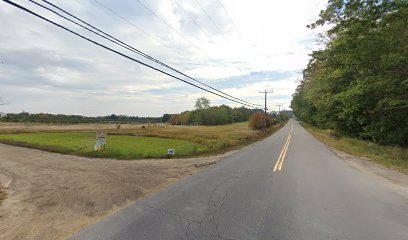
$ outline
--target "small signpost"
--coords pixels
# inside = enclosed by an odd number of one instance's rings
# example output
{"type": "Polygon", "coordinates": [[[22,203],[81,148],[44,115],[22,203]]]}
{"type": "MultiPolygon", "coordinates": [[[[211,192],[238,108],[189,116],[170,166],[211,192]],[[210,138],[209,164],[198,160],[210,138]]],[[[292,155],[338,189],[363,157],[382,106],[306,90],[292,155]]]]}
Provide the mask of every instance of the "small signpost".
{"type": "Polygon", "coordinates": [[[167,154],[170,155],[174,155],[175,153],[175,149],[168,149],[168,150],[167,154]]]}
{"type": "Polygon", "coordinates": [[[101,150],[101,149],[103,145],[103,149],[105,149],[106,141],[107,134],[105,132],[101,131],[96,131],[96,138],[95,151],[97,151],[101,150]]]}

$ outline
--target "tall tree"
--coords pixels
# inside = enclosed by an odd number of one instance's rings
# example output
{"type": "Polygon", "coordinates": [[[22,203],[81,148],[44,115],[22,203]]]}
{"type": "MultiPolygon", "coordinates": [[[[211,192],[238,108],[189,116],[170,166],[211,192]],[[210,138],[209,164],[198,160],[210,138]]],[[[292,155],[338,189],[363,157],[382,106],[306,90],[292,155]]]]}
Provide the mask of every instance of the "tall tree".
{"type": "Polygon", "coordinates": [[[202,97],[197,99],[195,104],[195,108],[199,110],[204,109],[206,109],[210,107],[210,100],[206,99],[208,98],[202,97]]]}
{"type": "Polygon", "coordinates": [[[303,72],[303,78],[294,95],[291,106],[298,118],[320,127],[331,128],[341,133],[356,137],[370,140],[379,143],[408,146],[408,0],[330,0],[326,9],[320,13],[320,19],[308,27],[315,28],[325,25],[330,29],[323,35],[327,42],[323,49],[312,53],[310,62],[303,72]]]}

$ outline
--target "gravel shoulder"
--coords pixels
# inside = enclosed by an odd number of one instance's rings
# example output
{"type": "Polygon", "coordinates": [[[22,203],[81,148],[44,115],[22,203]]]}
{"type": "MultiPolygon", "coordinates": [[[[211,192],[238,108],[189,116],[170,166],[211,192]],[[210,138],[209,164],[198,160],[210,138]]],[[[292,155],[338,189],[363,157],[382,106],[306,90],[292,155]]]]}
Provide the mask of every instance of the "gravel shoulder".
{"type": "Polygon", "coordinates": [[[0,144],[0,199],[5,197],[4,201],[0,201],[0,239],[64,239],[84,227],[152,193],[160,190],[199,170],[215,163],[219,160],[232,154],[232,152],[217,156],[185,159],[158,159],[127,161],[104,159],[92,159],[0,144]]]}
{"type": "Polygon", "coordinates": [[[354,168],[365,173],[369,174],[374,177],[383,182],[386,180],[387,185],[392,189],[398,194],[404,196],[408,201],[408,175],[403,173],[386,167],[380,164],[375,162],[368,158],[361,157],[357,157],[343,152],[328,146],[334,153],[342,159],[348,164],[354,168]]]}

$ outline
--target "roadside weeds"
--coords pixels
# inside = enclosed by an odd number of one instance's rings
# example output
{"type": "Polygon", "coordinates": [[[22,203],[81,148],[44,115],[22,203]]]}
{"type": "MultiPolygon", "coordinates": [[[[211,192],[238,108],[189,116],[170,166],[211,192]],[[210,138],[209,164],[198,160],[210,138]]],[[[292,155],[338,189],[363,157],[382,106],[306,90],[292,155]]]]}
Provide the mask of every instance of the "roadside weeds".
{"type": "Polygon", "coordinates": [[[348,154],[381,164],[386,167],[400,172],[408,175],[408,149],[394,146],[384,146],[380,145],[370,142],[352,138],[340,136],[335,136],[332,130],[320,129],[312,126],[301,121],[301,125],[310,133],[320,141],[332,148],[348,154]]]}

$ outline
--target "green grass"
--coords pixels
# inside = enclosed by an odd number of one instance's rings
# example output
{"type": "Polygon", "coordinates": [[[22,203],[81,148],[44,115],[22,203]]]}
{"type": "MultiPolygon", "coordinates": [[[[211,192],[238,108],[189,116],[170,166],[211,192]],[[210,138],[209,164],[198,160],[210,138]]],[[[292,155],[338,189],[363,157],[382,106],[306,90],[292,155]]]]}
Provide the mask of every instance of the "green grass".
{"type": "Polygon", "coordinates": [[[118,134],[155,137],[177,139],[181,139],[205,146],[209,150],[200,155],[206,154],[211,155],[237,149],[269,136],[281,128],[285,123],[270,127],[267,132],[250,130],[248,126],[248,122],[243,122],[241,123],[237,123],[219,126],[182,126],[158,128],[145,128],[147,129],[138,128],[130,130],[118,130],[114,129],[107,132],[111,134],[118,134]]]}
{"type": "Polygon", "coordinates": [[[349,154],[354,155],[360,157],[364,157],[381,164],[389,168],[408,174],[408,149],[394,146],[386,146],[380,145],[370,142],[348,137],[340,136],[335,136],[334,131],[326,129],[320,129],[304,123],[302,123],[302,126],[318,139],[329,146],[349,154]]]}
{"type": "Polygon", "coordinates": [[[4,127],[0,129],[0,142],[8,144],[40,149],[55,152],[71,154],[90,157],[101,157],[121,159],[162,158],[167,158],[167,149],[172,148],[176,150],[176,157],[188,157],[219,154],[232,150],[238,149],[270,135],[282,127],[284,124],[275,125],[266,132],[260,131],[255,131],[248,128],[248,122],[218,126],[153,126],[142,128],[141,125],[127,125],[120,129],[116,129],[116,125],[90,124],[82,124],[80,129],[70,129],[73,125],[63,125],[59,126],[42,124],[31,127],[25,124],[10,128],[4,127]],[[96,152],[93,148],[95,143],[95,130],[101,129],[108,133],[107,145],[105,150],[96,152]]]}
{"type": "Polygon", "coordinates": [[[95,157],[102,157],[122,159],[158,158],[167,157],[167,149],[171,148],[176,149],[176,156],[187,156],[204,152],[208,150],[205,146],[183,140],[152,137],[142,137],[118,135],[114,135],[108,136],[107,141],[106,150],[94,151],[95,137],[95,133],[91,132],[82,132],[78,133],[68,132],[66,133],[33,133],[11,134],[0,135],[0,141],[6,143],[35,148],[56,152],[73,154],[82,156],[95,157]]]}

